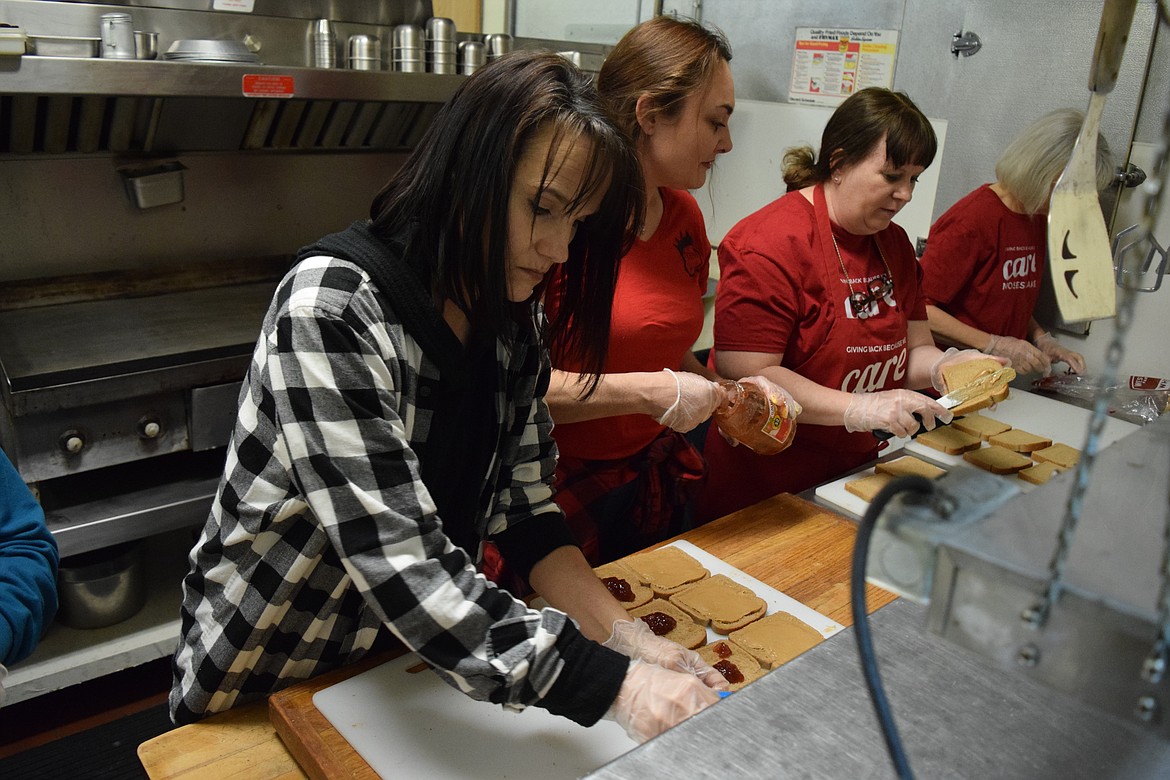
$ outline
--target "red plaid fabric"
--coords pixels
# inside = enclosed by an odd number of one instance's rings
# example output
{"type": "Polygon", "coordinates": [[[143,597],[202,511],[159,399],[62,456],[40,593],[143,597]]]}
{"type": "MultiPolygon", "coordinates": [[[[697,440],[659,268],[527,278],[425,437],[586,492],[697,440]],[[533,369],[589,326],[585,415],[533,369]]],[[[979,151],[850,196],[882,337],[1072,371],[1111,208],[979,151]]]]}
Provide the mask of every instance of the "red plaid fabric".
{"type": "Polygon", "coordinates": [[[556,500],[565,513],[568,526],[581,546],[587,560],[595,566],[637,551],[682,532],[691,505],[706,480],[706,464],[698,450],[680,433],[666,428],[646,449],[633,457],[613,460],[587,460],[561,456],[556,473],[556,500]]]}

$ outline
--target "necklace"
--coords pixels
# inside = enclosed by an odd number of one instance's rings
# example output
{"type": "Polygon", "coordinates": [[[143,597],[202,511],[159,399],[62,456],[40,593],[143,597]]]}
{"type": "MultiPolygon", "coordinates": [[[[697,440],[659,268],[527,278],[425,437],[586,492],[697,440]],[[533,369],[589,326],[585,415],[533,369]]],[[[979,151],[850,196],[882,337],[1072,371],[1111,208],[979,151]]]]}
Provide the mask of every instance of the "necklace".
{"type": "Polygon", "coordinates": [[[856,291],[853,287],[841,255],[835,235],[830,228],[830,234],[835,252],[837,256],[844,279],[850,291],[848,301],[854,315],[859,319],[866,319],[877,312],[871,308],[880,300],[892,294],[894,288],[894,284],[889,266],[878,242],[873,240],[885,269],[883,274],[869,283],[868,288],[860,292],[856,291]]]}

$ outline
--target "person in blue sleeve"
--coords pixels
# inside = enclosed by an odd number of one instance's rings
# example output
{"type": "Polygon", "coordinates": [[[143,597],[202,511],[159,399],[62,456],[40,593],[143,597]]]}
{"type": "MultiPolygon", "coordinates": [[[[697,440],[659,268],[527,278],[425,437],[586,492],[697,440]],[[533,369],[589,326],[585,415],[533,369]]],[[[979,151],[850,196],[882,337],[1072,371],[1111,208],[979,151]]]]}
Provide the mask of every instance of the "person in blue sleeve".
{"type": "Polygon", "coordinates": [[[6,455],[0,450],[0,706],[4,700],[3,682],[7,673],[6,667],[22,660],[32,653],[56,613],[58,602],[56,580],[59,558],[57,544],[46,526],[43,510],[6,455]]]}

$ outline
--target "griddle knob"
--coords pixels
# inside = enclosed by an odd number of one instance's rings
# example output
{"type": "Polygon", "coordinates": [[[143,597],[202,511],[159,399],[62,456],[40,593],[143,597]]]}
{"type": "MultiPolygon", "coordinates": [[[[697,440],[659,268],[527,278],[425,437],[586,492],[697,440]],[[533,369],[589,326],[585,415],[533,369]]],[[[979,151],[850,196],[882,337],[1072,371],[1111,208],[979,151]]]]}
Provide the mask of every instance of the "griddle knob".
{"type": "Polygon", "coordinates": [[[67,455],[74,455],[78,454],[85,448],[87,443],[83,433],[75,429],[70,429],[61,434],[59,438],[59,445],[62,451],[67,455]]]}
{"type": "Polygon", "coordinates": [[[145,439],[156,439],[162,432],[162,425],[160,420],[154,416],[144,416],[137,422],[137,432],[139,437],[145,439]]]}

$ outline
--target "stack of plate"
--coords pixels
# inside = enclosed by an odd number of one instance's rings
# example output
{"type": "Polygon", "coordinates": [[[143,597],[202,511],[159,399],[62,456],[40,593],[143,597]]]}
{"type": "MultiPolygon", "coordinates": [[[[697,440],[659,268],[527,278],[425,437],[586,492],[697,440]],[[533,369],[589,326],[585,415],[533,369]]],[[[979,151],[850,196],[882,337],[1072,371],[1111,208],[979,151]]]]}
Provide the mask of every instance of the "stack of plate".
{"type": "Polygon", "coordinates": [[[204,39],[176,40],[163,55],[163,59],[194,62],[213,62],[260,63],[258,56],[247,48],[242,42],[230,40],[204,39]]]}

